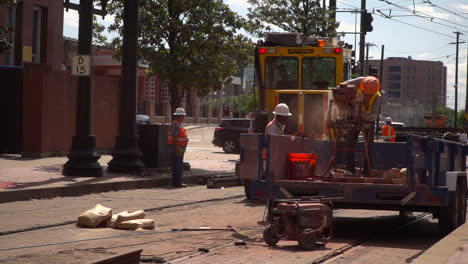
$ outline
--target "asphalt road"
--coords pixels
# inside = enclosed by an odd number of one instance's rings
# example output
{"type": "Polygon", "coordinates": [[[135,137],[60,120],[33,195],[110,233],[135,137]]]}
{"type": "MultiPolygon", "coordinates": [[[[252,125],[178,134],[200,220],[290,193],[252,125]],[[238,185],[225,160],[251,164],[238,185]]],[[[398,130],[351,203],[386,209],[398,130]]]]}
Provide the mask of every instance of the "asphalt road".
{"type": "MultiPolygon", "coordinates": [[[[437,222],[429,216],[417,214],[401,219],[397,212],[358,210],[335,210],[335,235],[327,245],[318,245],[315,250],[305,251],[299,248],[296,241],[281,241],[273,248],[267,246],[262,239],[262,231],[265,225],[264,218],[265,208],[263,202],[248,202],[243,197],[243,188],[208,189],[204,186],[193,186],[183,189],[162,188],[113,192],[71,197],[37,200],[0,204],[0,263],[88,263],[136,249],[143,249],[143,256],[150,260],[160,258],[170,263],[325,263],[388,264],[409,263],[440,239],[437,229],[437,222]],[[156,231],[128,231],[105,228],[91,229],[78,228],[73,223],[80,214],[98,203],[113,208],[114,213],[129,210],[146,209],[146,217],[156,221],[156,231]],[[171,231],[183,228],[198,228],[203,227],[204,231],[171,231]],[[233,243],[238,240],[246,241],[246,246],[237,246],[233,243]],[[235,226],[236,232],[227,226],[235,226]]],[[[186,156],[192,165],[217,166],[232,166],[238,155],[224,153],[221,148],[215,147],[211,144],[214,126],[188,130],[190,141],[186,156]]],[[[47,162],[43,159],[28,161],[34,163],[47,162]]],[[[105,163],[108,156],[103,156],[101,162],[105,163]]],[[[17,160],[18,164],[25,164],[23,160],[17,160]]],[[[56,163],[62,158],[53,158],[56,163]]]]}
{"type": "Polygon", "coordinates": [[[335,233],[333,239],[326,245],[317,244],[315,250],[305,251],[298,247],[296,241],[280,241],[276,247],[268,247],[262,240],[262,231],[264,227],[264,203],[245,201],[242,187],[219,189],[208,189],[204,186],[192,186],[184,189],[157,188],[159,189],[123,191],[88,195],[72,198],[60,198],[0,204],[0,263],[88,263],[133,250],[142,249],[145,258],[162,258],[170,263],[332,263],[387,264],[408,263],[441,238],[437,235],[437,223],[429,217],[421,218],[416,214],[402,220],[395,211],[335,210],[335,233]],[[157,226],[155,230],[147,231],[140,230],[134,231],[118,230],[107,228],[88,229],[76,227],[73,223],[79,214],[98,203],[113,208],[114,214],[126,210],[146,209],[146,218],[154,219],[157,226]],[[346,247],[351,248],[324,262],[313,262],[346,247]],[[203,227],[203,231],[172,231],[184,228],[197,229],[203,227]],[[237,246],[233,243],[240,240],[245,241],[246,245],[237,246]],[[17,232],[26,228],[36,229],[23,232],[17,232]],[[57,226],[41,228],[51,224],[58,224],[57,226]],[[237,231],[228,227],[233,225],[237,231]],[[5,234],[12,231],[17,233],[5,234]]]}

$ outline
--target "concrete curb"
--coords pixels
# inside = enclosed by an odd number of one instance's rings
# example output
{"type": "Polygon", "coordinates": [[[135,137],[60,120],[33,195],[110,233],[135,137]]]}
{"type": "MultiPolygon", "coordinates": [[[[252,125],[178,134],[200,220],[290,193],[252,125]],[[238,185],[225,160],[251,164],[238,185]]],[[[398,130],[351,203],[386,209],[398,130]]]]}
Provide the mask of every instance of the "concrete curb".
{"type": "MultiPolygon", "coordinates": [[[[25,201],[33,199],[44,199],[58,197],[68,197],[79,196],[88,194],[123,190],[144,189],[170,186],[171,176],[165,175],[160,177],[144,178],[132,180],[86,184],[79,184],[68,186],[63,186],[36,188],[15,189],[0,191],[0,203],[6,203],[20,201],[25,201]]],[[[226,176],[235,175],[234,173],[222,172],[218,172],[214,173],[206,173],[194,175],[188,175],[183,177],[185,183],[196,183],[205,182],[199,178],[206,178],[212,176],[226,176]]]]}

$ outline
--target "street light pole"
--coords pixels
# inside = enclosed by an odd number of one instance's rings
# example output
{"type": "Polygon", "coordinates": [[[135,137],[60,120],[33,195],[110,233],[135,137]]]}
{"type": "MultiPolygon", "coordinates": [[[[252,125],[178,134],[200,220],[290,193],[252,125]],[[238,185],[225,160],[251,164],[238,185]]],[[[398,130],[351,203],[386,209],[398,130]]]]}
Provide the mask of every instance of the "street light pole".
{"type": "Polygon", "coordinates": [[[465,101],[465,124],[464,129],[468,129],[468,122],[467,118],[468,112],[468,42],[466,42],[467,44],[467,58],[466,79],[466,84],[465,101]]]}
{"type": "Polygon", "coordinates": [[[108,171],[113,172],[129,173],[133,172],[140,173],[144,165],[140,159],[142,155],[137,143],[137,138],[135,134],[136,112],[137,76],[138,59],[137,56],[138,34],[138,12],[139,0],[124,0],[123,30],[122,57],[121,80],[120,89],[121,93],[120,98],[119,133],[116,137],[116,144],[112,153],[113,158],[108,164],[108,171]]]}
{"type": "MultiPolygon", "coordinates": [[[[96,151],[96,139],[94,135],[91,135],[91,116],[92,94],[92,69],[89,76],[78,76],[78,80],[76,110],[76,122],[75,133],[72,137],[72,146],[70,151],[67,156],[68,160],[63,167],[62,174],[66,176],[84,176],[95,177],[102,176],[102,167],[97,161],[101,157],[96,151]]],[[[79,9],[79,24],[78,55],[91,56],[92,40],[93,4],[93,0],[80,0],[79,9]]]]}
{"type": "Polygon", "coordinates": [[[454,121],[454,128],[457,128],[458,104],[458,67],[459,49],[459,36],[461,33],[457,31],[456,34],[456,54],[455,73],[455,102],[454,121]]]}
{"type": "Polygon", "coordinates": [[[364,24],[364,14],[366,11],[366,0],[361,0],[360,27],[360,33],[361,31],[360,38],[360,45],[359,54],[360,72],[360,76],[364,76],[364,58],[365,40],[365,36],[366,34],[364,24]]]}

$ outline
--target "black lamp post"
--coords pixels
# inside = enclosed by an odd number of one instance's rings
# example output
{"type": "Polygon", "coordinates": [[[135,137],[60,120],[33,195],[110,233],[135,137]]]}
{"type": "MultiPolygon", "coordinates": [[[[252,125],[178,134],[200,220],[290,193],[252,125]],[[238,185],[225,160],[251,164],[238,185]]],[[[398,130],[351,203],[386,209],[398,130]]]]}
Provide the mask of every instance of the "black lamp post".
{"type": "Polygon", "coordinates": [[[137,138],[135,134],[136,110],[137,76],[137,46],[138,10],[139,0],[124,0],[124,6],[122,56],[122,64],[120,104],[119,129],[119,133],[116,137],[116,144],[112,153],[113,158],[108,164],[108,171],[125,173],[140,172],[144,166],[140,159],[142,155],[137,144],[137,138]]]}
{"type": "MultiPolygon", "coordinates": [[[[62,174],[66,176],[88,176],[93,177],[102,176],[102,167],[98,162],[100,156],[96,151],[96,139],[94,135],[91,135],[91,116],[92,94],[92,76],[91,63],[88,64],[90,71],[88,76],[78,76],[78,82],[76,112],[76,124],[75,133],[72,138],[72,146],[70,151],[67,156],[69,160],[64,164],[62,174]]],[[[93,0],[80,0],[79,8],[79,28],[78,51],[78,55],[91,56],[92,40],[93,4],[93,0]]]]}

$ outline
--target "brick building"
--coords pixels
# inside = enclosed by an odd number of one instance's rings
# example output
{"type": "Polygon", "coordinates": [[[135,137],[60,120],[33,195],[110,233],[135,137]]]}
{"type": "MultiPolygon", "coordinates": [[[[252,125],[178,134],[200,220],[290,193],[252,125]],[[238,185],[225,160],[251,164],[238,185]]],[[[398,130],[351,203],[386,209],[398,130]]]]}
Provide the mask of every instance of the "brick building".
{"type": "MultiPolygon", "coordinates": [[[[15,30],[12,36],[14,47],[7,52],[0,55],[0,76],[4,85],[0,85],[0,122],[6,126],[0,132],[0,152],[20,153],[24,156],[40,157],[67,153],[70,148],[72,136],[75,130],[77,77],[72,77],[65,56],[63,34],[63,18],[64,10],[63,1],[51,0],[24,0],[18,2],[17,6],[0,5],[0,25],[13,26],[15,30]]],[[[113,148],[118,125],[119,93],[119,78],[112,76],[95,74],[92,81],[93,91],[92,116],[92,133],[97,137],[97,148],[101,150],[109,150],[113,148]]]]}
{"type": "MultiPolygon", "coordinates": [[[[390,57],[383,61],[383,69],[382,88],[384,92],[384,98],[382,106],[382,113],[386,116],[390,116],[396,121],[403,122],[411,126],[424,126],[424,112],[429,113],[436,107],[446,106],[447,90],[447,68],[439,61],[432,61],[414,60],[410,57],[406,58],[398,57],[390,57]]],[[[369,65],[380,70],[380,60],[370,60],[369,65]]]]}
{"type": "MultiPolygon", "coordinates": [[[[0,152],[19,153],[25,156],[47,156],[67,153],[70,148],[72,136],[75,130],[77,77],[71,76],[70,68],[72,56],[77,53],[77,41],[63,37],[64,4],[63,0],[24,0],[18,2],[17,6],[0,5],[0,26],[11,26],[16,30],[10,35],[15,47],[0,55],[0,78],[3,82],[0,86],[0,122],[4,127],[0,132],[0,152]]],[[[96,146],[99,151],[109,151],[114,147],[118,126],[121,63],[112,58],[112,50],[101,47],[93,47],[92,110],[92,134],[96,135],[96,146]]],[[[171,115],[168,86],[156,76],[146,76],[147,65],[139,65],[138,76],[138,113],[149,115],[153,123],[161,123],[170,122],[171,115]]],[[[201,99],[194,93],[187,93],[182,103],[188,113],[186,123],[196,123],[219,122],[219,115],[215,118],[210,100],[201,99]]]]}

